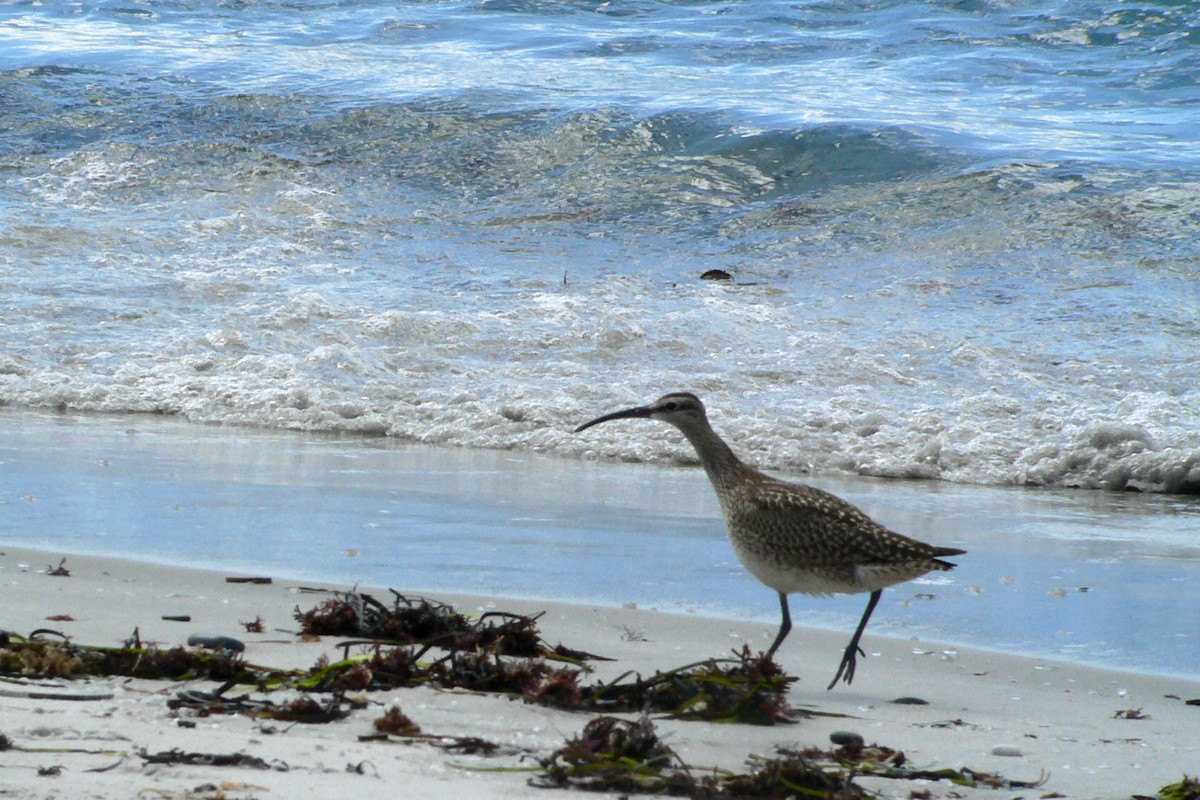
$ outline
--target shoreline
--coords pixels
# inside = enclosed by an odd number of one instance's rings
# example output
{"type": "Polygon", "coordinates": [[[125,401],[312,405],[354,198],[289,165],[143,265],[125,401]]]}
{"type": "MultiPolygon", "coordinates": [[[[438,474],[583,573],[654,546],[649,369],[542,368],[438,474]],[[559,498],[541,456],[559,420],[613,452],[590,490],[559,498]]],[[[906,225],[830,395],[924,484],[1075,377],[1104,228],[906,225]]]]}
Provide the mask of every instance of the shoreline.
{"type": "MultiPolygon", "coordinates": [[[[8,543],[75,553],[149,555],[163,564],[227,565],[317,581],[422,587],[441,592],[467,589],[490,596],[559,599],[617,607],[631,604],[663,611],[778,624],[775,596],[747,573],[730,549],[710,487],[696,469],[569,461],[527,452],[474,451],[286,432],[230,430],[154,418],[53,417],[11,413],[0,433],[0,510],[8,543]]],[[[802,480],[843,496],[900,533],[969,551],[954,571],[902,584],[885,592],[867,633],[926,639],[1123,669],[1189,676],[1195,674],[1200,628],[1188,588],[1200,579],[1200,545],[1188,525],[1193,506],[1155,498],[807,476],[802,480]]],[[[793,596],[793,615],[810,627],[849,632],[858,621],[866,598],[852,595],[816,598],[793,596]]]]}
{"type": "MultiPolygon", "coordinates": [[[[773,640],[778,628],[777,621],[714,612],[708,609],[666,607],[656,604],[508,594],[502,592],[482,594],[454,588],[407,586],[402,591],[405,595],[440,599],[451,598],[451,604],[482,607],[480,603],[526,607],[542,605],[616,612],[631,611],[678,619],[705,620],[717,626],[734,627],[742,626],[757,632],[757,639],[749,644],[763,650],[773,640]]],[[[28,564],[28,572],[46,574],[63,562],[68,571],[76,561],[103,563],[113,562],[128,570],[142,564],[151,571],[161,570],[229,577],[259,575],[253,568],[210,566],[195,567],[165,559],[85,552],[68,552],[24,545],[6,545],[0,541],[0,576],[2,580],[11,555],[16,553],[18,562],[28,564]]],[[[970,642],[924,637],[917,633],[903,636],[875,631],[870,624],[863,636],[892,643],[897,646],[918,641],[935,651],[970,650],[983,656],[990,654],[1114,673],[1200,683],[1200,676],[1186,673],[1132,668],[1038,653],[997,649],[970,642]]],[[[356,590],[385,595],[399,588],[392,586],[369,586],[355,582],[340,582],[320,577],[275,572],[262,575],[277,583],[320,590],[352,591],[356,590]]],[[[823,637],[848,639],[853,628],[800,622],[793,608],[794,630],[784,645],[785,649],[796,632],[807,632],[823,637]]],[[[791,595],[793,606],[804,595],[791,595]]],[[[865,594],[842,596],[865,599],[865,594]]]]}
{"type": "MultiPolygon", "coordinates": [[[[1045,780],[1037,794],[1058,792],[1067,797],[1121,797],[1153,793],[1200,762],[1200,709],[1185,703],[1200,696],[1200,681],[1088,667],[1075,664],[867,634],[855,684],[824,690],[846,641],[844,633],[797,627],[778,655],[782,668],[799,679],[787,694],[793,708],[828,714],[772,727],[655,718],[656,729],[689,763],[740,770],[751,753],[770,755],[777,745],[828,747],[831,732],[850,729],[872,742],[903,750],[912,764],[996,772],[1011,780],[1045,780]],[[896,705],[900,696],[919,696],[928,705],[896,705]]],[[[5,782],[25,797],[57,797],[85,787],[96,798],[129,797],[150,785],[169,796],[217,779],[267,789],[275,796],[320,797],[350,790],[362,798],[394,796],[396,782],[431,797],[547,797],[546,790],[528,787],[525,775],[477,770],[520,765],[551,753],[595,715],[533,705],[495,695],[421,687],[371,694],[369,708],[330,725],[275,725],[235,716],[195,718],[167,710],[164,700],[182,688],[208,688],[210,681],[170,682],[101,678],[42,687],[45,692],[90,691],[111,697],[90,702],[0,696],[0,730],[20,748],[5,755],[5,782]],[[449,736],[478,736],[500,743],[511,755],[467,758],[422,746],[357,741],[383,709],[397,703],[426,732],[449,736]],[[200,752],[242,752],[288,764],[287,771],[143,764],[130,752],[173,747],[200,752]],[[374,766],[371,775],[347,774],[347,767],[367,760],[374,766]],[[49,764],[62,768],[52,779],[36,773],[49,764]]],[[[226,573],[91,556],[68,556],[69,578],[37,572],[61,557],[46,551],[0,547],[0,580],[6,596],[0,628],[22,633],[45,627],[62,629],[81,644],[116,645],[137,628],[143,640],[171,647],[197,632],[231,635],[246,642],[246,661],[281,668],[310,668],[322,654],[336,659],[338,636],[307,642],[294,635],[293,610],[315,607],[322,596],[301,594],[291,580],[262,585],[225,583],[226,573]],[[246,633],[240,624],[257,616],[265,621],[264,633],[246,633]],[[162,620],[163,615],[192,617],[189,623],[162,620]],[[75,621],[45,620],[65,613],[75,621]]],[[[491,609],[542,615],[538,621],[545,640],[606,656],[588,679],[610,680],[630,669],[643,675],[726,654],[746,641],[761,649],[774,631],[771,625],[616,608],[447,594],[433,597],[469,614],[491,609]]],[[[897,797],[925,788],[935,797],[998,797],[996,789],[964,788],[948,781],[903,781],[861,778],[860,785],[897,797]]]]}

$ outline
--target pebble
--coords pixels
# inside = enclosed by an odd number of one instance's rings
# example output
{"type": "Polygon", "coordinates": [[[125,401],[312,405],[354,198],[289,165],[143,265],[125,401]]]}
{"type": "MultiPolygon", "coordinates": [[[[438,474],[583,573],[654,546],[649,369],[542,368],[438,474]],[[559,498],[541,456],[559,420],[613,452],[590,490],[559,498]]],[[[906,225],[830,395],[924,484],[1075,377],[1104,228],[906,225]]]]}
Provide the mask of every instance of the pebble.
{"type": "Polygon", "coordinates": [[[215,649],[226,650],[234,652],[241,652],[245,650],[245,645],[239,640],[229,636],[206,634],[191,634],[187,640],[187,645],[215,649]]]}
{"type": "Polygon", "coordinates": [[[858,745],[860,746],[864,744],[864,740],[862,736],[856,733],[849,731],[834,731],[829,736],[830,740],[833,744],[841,746],[858,745]]]}
{"type": "Polygon", "coordinates": [[[995,756],[1014,757],[1021,757],[1024,755],[1020,748],[1010,745],[996,745],[991,750],[991,755],[995,756]]]}
{"type": "Polygon", "coordinates": [[[905,696],[893,700],[891,703],[905,705],[928,705],[929,702],[921,698],[905,696]]]}

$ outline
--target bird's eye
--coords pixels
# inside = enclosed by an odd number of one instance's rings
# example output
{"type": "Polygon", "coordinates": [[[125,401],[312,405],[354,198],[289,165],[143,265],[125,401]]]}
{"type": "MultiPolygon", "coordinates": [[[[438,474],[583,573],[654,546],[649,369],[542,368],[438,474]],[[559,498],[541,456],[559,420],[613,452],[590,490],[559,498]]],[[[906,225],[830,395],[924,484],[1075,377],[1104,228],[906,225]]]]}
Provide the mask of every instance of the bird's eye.
{"type": "Polygon", "coordinates": [[[674,411],[678,409],[678,405],[675,401],[671,401],[665,404],[664,409],[668,411],[674,411]]]}

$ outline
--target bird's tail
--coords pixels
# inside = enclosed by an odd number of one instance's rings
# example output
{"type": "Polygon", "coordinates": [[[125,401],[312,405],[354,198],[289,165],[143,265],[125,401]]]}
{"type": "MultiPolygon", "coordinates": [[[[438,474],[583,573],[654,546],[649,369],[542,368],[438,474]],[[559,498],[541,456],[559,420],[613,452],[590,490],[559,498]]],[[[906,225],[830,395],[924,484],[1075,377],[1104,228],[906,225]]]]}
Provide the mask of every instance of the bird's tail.
{"type": "Polygon", "coordinates": [[[955,568],[957,565],[951,562],[945,561],[940,557],[963,555],[968,551],[956,548],[938,547],[934,549],[932,561],[942,570],[949,570],[955,568]]]}

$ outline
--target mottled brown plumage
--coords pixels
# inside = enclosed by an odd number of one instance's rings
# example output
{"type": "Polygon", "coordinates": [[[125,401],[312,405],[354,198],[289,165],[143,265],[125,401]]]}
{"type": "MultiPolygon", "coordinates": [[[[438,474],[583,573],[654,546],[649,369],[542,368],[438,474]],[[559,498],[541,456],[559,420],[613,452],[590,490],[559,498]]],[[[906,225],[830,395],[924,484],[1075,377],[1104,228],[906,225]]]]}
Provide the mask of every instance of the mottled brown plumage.
{"type": "Polygon", "coordinates": [[[941,557],[960,555],[964,550],[932,546],[897,533],[874,521],[855,506],[827,492],[805,485],[777,480],[743,463],[711,428],[702,402],[691,393],[670,393],[649,404],[604,415],[577,428],[576,432],[606,421],[629,418],[651,418],[667,422],[679,429],[694,447],[719,499],[731,543],[739,559],[756,578],[779,593],[782,616],[780,630],[766,654],[771,657],[792,628],[787,595],[793,592],[816,594],[871,592],[868,605],[829,688],[842,679],[849,684],[854,677],[860,638],[884,588],[936,570],[949,570],[955,566],[941,557]]]}

